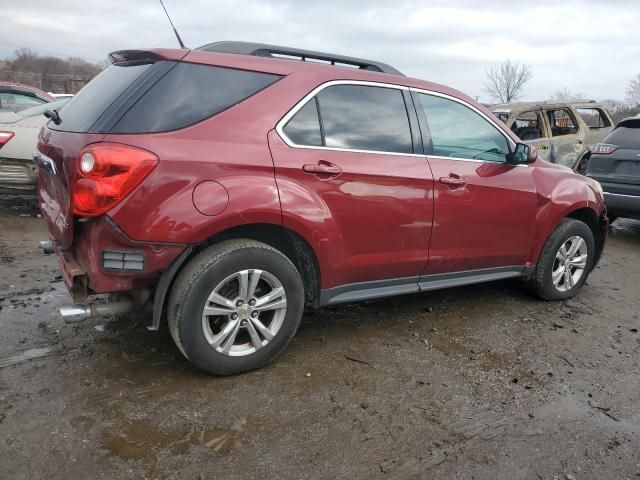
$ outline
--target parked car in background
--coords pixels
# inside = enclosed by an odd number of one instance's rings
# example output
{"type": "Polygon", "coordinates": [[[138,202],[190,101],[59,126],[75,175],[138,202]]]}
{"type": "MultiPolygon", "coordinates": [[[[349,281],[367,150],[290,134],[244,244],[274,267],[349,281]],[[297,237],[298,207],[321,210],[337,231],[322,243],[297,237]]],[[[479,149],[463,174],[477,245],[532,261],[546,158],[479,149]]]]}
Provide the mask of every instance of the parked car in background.
{"type": "Polygon", "coordinates": [[[590,157],[586,164],[585,175],[600,182],[604,191],[604,195],[610,222],[614,221],[618,217],[624,217],[640,219],[640,117],[631,117],[621,121],[609,135],[600,143],[592,147],[590,157]]]}
{"type": "Polygon", "coordinates": [[[613,128],[613,122],[609,113],[603,105],[593,102],[567,103],[523,103],[498,104],[491,109],[495,115],[506,124],[516,136],[525,143],[535,146],[538,150],[538,155],[547,161],[574,168],[579,164],[588,153],[591,146],[602,141],[613,128]]]}
{"type": "Polygon", "coordinates": [[[57,99],[66,98],[70,98],[74,96],[74,94],[70,94],[64,93],[60,94],[48,92],[51,96],[57,99]]]}
{"type": "Polygon", "coordinates": [[[45,103],[15,112],[0,112],[0,192],[34,192],[37,184],[37,170],[33,161],[33,153],[36,148],[39,131],[49,121],[44,115],[45,110],[54,109],[59,110],[70,99],[66,98],[45,103]]]}
{"type": "Polygon", "coordinates": [[[111,303],[77,304],[60,310],[67,322],[149,306],[154,312],[150,330],[157,330],[165,313],[173,341],[188,360],[211,374],[232,374],[263,366],[279,355],[295,335],[304,309],[509,278],[525,280],[543,300],[568,299],[577,293],[600,258],[607,232],[604,202],[599,183],[536,157],[535,150],[522,142],[484,107],[460,92],[444,86],[407,77],[381,62],[276,46],[238,42],[219,42],[193,50],[119,51],[110,55],[113,64],[84,87],[43,130],[34,159],[40,168],[39,199],[52,241],[42,247],[56,252],[67,288],[77,303],[96,293],[114,293],[111,303]]]}
{"type": "Polygon", "coordinates": [[[26,85],[8,82],[0,82],[0,112],[14,112],[18,111],[55,100],[55,98],[42,90],[26,85]]]}

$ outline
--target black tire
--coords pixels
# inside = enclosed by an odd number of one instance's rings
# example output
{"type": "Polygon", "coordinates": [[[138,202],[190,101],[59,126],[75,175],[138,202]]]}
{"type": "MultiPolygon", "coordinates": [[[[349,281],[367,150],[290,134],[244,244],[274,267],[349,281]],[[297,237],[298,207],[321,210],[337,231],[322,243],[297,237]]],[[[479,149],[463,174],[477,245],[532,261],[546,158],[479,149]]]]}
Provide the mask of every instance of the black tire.
{"type": "Polygon", "coordinates": [[[574,296],[584,284],[593,267],[595,255],[595,243],[592,230],[584,223],[578,220],[565,218],[549,237],[541,253],[534,275],[530,281],[530,285],[535,293],[544,300],[564,300],[574,296]],[[575,236],[580,236],[585,240],[587,247],[587,258],[586,267],[579,281],[571,288],[561,292],[553,283],[552,273],[557,254],[563,244],[575,236]]]}
{"type": "Polygon", "coordinates": [[[268,245],[257,241],[245,239],[238,239],[221,242],[210,247],[196,255],[178,275],[172,287],[168,302],[167,314],[170,333],[178,348],[189,361],[202,370],[212,375],[230,375],[248,371],[267,365],[281,353],[293,338],[299,326],[302,317],[304,305],[304,287],[299,273],[294,265],[285,255],[268,245]],[[243,356],[230,356],[219,352],[208,343],[202,325],[202,315],[207,299],[215,286],[234,273],[245,269],[259,269],[269,272],[278,279],[284,289],[287,303],[282,325],[273,338],[263,347],[253,353],[243,356]]]}

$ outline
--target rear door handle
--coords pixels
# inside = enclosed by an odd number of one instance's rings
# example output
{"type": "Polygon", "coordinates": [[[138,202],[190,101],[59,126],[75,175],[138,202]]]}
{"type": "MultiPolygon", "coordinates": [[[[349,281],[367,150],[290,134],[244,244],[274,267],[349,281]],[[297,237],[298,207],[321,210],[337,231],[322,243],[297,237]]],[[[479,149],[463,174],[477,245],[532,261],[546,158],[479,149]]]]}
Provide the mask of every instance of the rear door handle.
{"type": "Polygon", "coordinates": [[[316,164],[303,164],[302,170],[306,173],[317,175],[325,175],[336,176],[343,172],[340,167],[336,165],[329,162],[320,161],[316,164]]]}
{"type": "Polygon", "coordinates": [[[445,184],[451,187],[461,187],[466,186],[467,182],[466,180],[458,176],[454,176],[454,174],[449,175],[451,176],[446,177],[442,177],[439,179],[440,183],[445,184]]]}

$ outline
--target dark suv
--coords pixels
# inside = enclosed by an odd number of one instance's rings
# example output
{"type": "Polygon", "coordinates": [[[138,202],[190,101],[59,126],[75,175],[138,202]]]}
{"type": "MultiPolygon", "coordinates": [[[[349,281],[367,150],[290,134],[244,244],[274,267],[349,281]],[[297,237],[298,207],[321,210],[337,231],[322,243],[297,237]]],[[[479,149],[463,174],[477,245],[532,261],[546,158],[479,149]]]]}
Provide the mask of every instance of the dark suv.
{"type": "Polygon", "coordinates": [[[603,142],[592,147],[591,154],[587,164],[586,175],[600,182],[604,190],[604,195],[610,221],[614,221],[619,216],[640,219],[640,117],[632,117],[620,121],[614,130],[605,138],[603,142]]]}
{"type": "Polygon", "coordinates": [[[367,60],[258,44],[223,42],[192,50],[120,51],[110,55],[113,64],[79,92],[43,130],[34,158],[40,169],[40,205],[52,238],[42,246],[57,253],[67,287],[77,303],[96,293],[113,293],[111,303],[78,304],[61,309],[67,321],[152,307],[151,330],[158,330],[164,317],[179,349],[192,363],[212,374],[232,374],[265,365],[282,351],[297,331],[304,309],[507,278],[524,278],[543,299],[568,299],[579,290],[600,257],[608,228],[600,184],[566,168],[536,159],[535,149],[523,144],[487,110],[457,90],[406,77],[389,65],[367,60]]]}

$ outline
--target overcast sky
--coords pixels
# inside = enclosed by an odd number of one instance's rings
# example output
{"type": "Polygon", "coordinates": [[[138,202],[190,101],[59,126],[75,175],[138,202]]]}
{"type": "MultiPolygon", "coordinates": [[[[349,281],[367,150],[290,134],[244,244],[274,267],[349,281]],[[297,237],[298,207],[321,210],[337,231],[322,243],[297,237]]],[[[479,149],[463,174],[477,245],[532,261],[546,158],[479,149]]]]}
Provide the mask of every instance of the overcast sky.
{"type": "MultiPolygon", "coordinates": [[[[484,101],[489,100],[483,88],[486,68],[507,58],[531,65],[534,77],[527,85],[524,100],[546,99],[556,91],[565,88],[595,99],[614,98],[623,100],[629,79],[640,73],[640,0],[532,0],[432,1],[388,0],[164,0],[186,45],[193,47],[219,40],[243,40],[265,42],[377,59],[393,65],[408,75],[449,85],[484,101]]],[[[0,33],[0,57],[10,56],[18,47],[28,47],[55,56],[79,56],[91,61],[100,61],[112,50],[146,47],[174,47],[176,41],[158,0],[3,0],[0,33]]]]}

